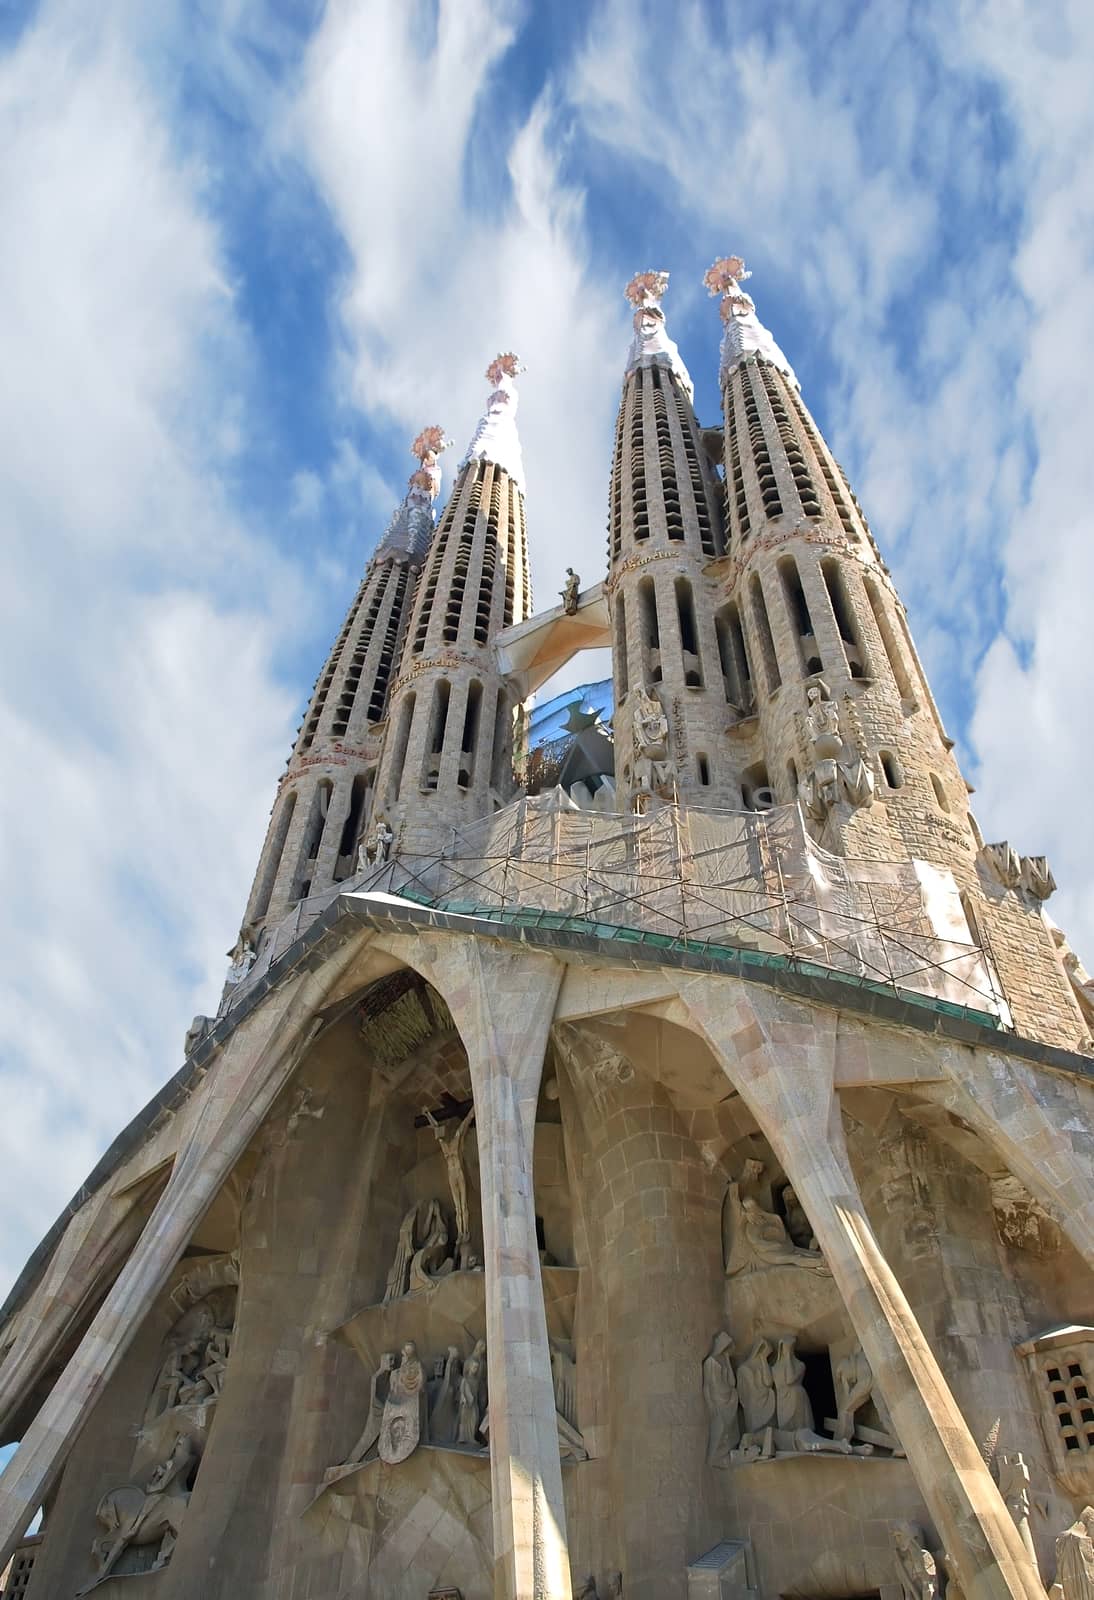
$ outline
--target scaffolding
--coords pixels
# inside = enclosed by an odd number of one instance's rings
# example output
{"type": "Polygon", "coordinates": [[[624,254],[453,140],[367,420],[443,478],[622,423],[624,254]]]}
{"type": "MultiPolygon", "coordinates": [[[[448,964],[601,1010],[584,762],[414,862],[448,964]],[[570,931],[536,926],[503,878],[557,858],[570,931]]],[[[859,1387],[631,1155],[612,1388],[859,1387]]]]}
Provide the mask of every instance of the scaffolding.
{"type": "Polygon", "coordinates": [[[808,836],[798,807],[731,813],[666,803],[642,817],[574,809],[560,790],[517,802],[492,816],[456,828],[444,848],[407,828],[384,886],[448,911],[483,916],[504,911],[505,920],[607,933],[633,930],[681,948],[747,948],[1006,1018],[1005,1004],[988,954],[972,938],[952,874],[923,862],[850,861],[821,850],[808,836]]]}
{"type": "Polygon", "coordinates": [[[379,889],[445,911],[515,924],[560,929],[687,950],[752,952],[767,958],[975,1012],[984,1021],[1009,1026],[1009,1015],[990,955],[971,935],[952,873],[922,861],[883,862],[837,858],[812,842],[796,805],[757,812],[719,811],[667,803],[644,815],[606,814],[577,809],[562,790],[519,800],[492,815],[451,830],[442,846],[434,829],[404,827],[393,860],[300,903],[264,941],[253,974],[266,970],[341,891],[379,889]]]}

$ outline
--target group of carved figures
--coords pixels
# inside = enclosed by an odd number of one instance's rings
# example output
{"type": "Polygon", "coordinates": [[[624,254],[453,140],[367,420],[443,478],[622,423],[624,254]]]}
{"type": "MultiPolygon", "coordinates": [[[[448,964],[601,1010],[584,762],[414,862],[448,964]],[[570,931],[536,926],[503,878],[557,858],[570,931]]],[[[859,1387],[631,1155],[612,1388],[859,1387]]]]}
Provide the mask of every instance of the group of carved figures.
{"type": "Polygon", "coordinates": [[[219,1258],[196,1270],[175,1289],[183,1306],[189,1293],[191,1300],[168,1337],[166,1349],[137,1438],[132,1481],[110,1488],[100,1499],[95,1516],[104,1532],[92,1542],[91,1552],[96,1570],[78,1594],[85,1594],[113,1575],[158,1570],[166,1566],[174,1549],[225,1378],[233,1333],[238,1264],[235,1258],[219,1258]],[[195,1301],[219,1271],[221,1287],[195,1301]]]}
{"type": "Polygon", "coordinates": [[[808,686],[804,725],[810,763],[799,785],[799,797],[804,813],[818,824],[825,822],[831,810],[841,802],[855,808],[870,804],[873,796],[874,778],[860,755],[845,744],[840,727],[838,708],[831,698],[828,686],[822,679],[817,679],[808,686]]]}
{"type": "Polygon", "coordinates": [[[812,1405],[804,1386],[805,1364],[796,1354],[794,1337],[756,1339],[746,1357],[734,1366],[734,1344],[728,1332],[717,1333],[702,1368],[702,1387],[709,1420],[707,1460],[712,1467],[720,1468],[788,1455],[837,1454],[871,1455],[878,1447],[898,1456],[903,1454],[880,1397],[874,1393],[873,1375],[860,1346],[832,1366],[838,1417],[824,1420],[831,1436],[816,1432],[812,1405]],[[859,1413],[871,1398],[881,1425],[874,1428],[859,1420],[859,1413]]]}
{"type": "Polygon", "coordinates": [[[357,860],[357,872],[364,872],[374,867],[387,864],[394,839],[394,832],[382,817],[376,819],[372,827],[358,845],[357,860]]]}
{"type": "MultiPolygon", "coordinates": [[[[951,1555],[943,1554],[940,1564],[926,1546],[922,1530],[914,1524],[901,1522],[891,1526],[891,1539],[903,1600],[965,1600],[951,1555]]],[[[1086,1506],[1074,1521],[1055,1541],[1056,1577],[1048,1592],[1050,1600],[1094,1600],[1094,1508],[1086,1506]]],[[[1002,1457],[999,1468],[999,1487],[1035,1567],[1036,1559],[1029,1527],[1029,1475],[1021,1454],[1015,1453],[1002,1457]]]]}
{"type": "Polygon", "coordinates": [[[365,1427],[346,1460],[327,1472],[329,1482],[376,1457],[392,1466],[406,1460],[421,1442],[482,1451],[485,1447],[482,1433],[487,1407],[486,1341],[479,1339],[465,1360],[454,1345],[434,1362],[432,1377],[428,1377],[414,1341],[407,1341],[398,1356],[393,1352],[384,1352],[371,1380],[369,1409],[365,1427]]]}
{"type": "Polygon", "coordinates": [[[764,1171],[764,1163],[754,1159],[745,1161],[740,1179],[728,1186],[725,1207],[725,1265],[727,1276],[785,1266],[802,1269],[824,1277],[831,1275],[820,1251],[805,1213],[792,1186],[784,1185],[780,1197],[785,1219],[762,1205],[754,1190],[760,1186],[764,1171]]]}
{"type": "Polygon", "coordinates": [[[229,1355],[232,1337],[232,1327],[202,1326],[199,1331],[171,1352],[163,1363],[153,1395],[152,1409],[155,1416],[178,1406],[204,1405],[220,1395],[229,1355]]]}
{"type": "Polygon", "coordinates": [[[433,1288],[438,1280],[454,1270],[481,1270],[481,1263],[471,1249],[471,1222],[466,1175],[463,1163],[463,1145],[475,1112],[468,1111],[456,1128],[447,1130],[426,1109],[425,1114],[444,1157],[455,1216],[456,1234],[454,1254],[450,1254],[451,1248],[449,1226],[439,1201],[435,1198],[426,1203],[424,1219],[421,1219],[421,1204],[417,1202],[407,1211],[400,1225],[394,1260],[386,1282],[383,1303],[388,1304],[408,1294],[427,1292],[433,1288]]]}

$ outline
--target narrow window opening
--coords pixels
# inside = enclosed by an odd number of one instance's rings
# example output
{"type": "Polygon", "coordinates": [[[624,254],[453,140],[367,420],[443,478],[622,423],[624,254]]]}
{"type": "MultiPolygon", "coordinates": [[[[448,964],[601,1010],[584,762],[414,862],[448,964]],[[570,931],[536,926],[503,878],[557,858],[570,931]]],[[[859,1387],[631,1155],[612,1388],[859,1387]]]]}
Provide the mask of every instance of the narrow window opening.
{"type": "Polygon", "coordinates": [[[871,579],[865,578],[864,589],[880,635],[885,655],[890,667],[906,712],[915,708],[916,698],[901,647],[880,591],[871,579]]]}
{"type": "Polygon", "coordinates": [[[266,915],[283,856],[285,845],[296,804],[296,790],[290,790],[283,798],[276,826],[272,836],[260,888],[249,920],[257,921],[266,915]]]}
{"type": "Polygon", "coordinates": [[[903,786],[904,776],[902,768],[898,760],[892,752],[883,749],[879,754],[879,759],[886,785],[891,789],[896,790],[903,786]]]}
{"type": "Polygon", "coordinates": [[[446,731],[451,693],[451,685],[447,679],[440,679],[435,686],[431,713],[430,730],[422,776],[421,787],[427,791],[437,790],[446,731]]]}
{"type": "Polygon", "coordinates": [[[705,786],[709,786],[710,782],[710,771],[708,757],[702,753],[698,753],[696,759],[699,784],[705,786]]]}
{"type": "Polygon", "coordinates": [[[738,608],[736,602],[730,602],[720,610],[715,619],[717,640],[727,702],[742,715],[749,715],[753,707],[753,694],[751,672],[738,608]]]}
{"type": "Polygon", "coordinates": [[[949,813],[951,809],[943,784],[939,776],[932,772],[930,778],[938,806],[944,813],[949,813]]]}
{"type": "Polygon", "coordinates": [[[645,672],[648,685],[662,682],[662,670],[657,600],[653,579],[642,579],[638,587],[638,593],[645,672]]]}
{"type": "Polygon", "coordinates": [[[792,557],[783,557],[778,561],[777,566],[791,622],[797,638],[799,657],[804,674],[808,675],[819,670],[819,664],[814,625],[797,564],[792,557]]]}
{"type": "Polygon", "coordinates": [[[416,698],[414,693],[409,693],[401,708],[388,788],[389,803],[394,802],[400,794],[416,698]]]}
{"type": "Polygon", "coordinates": [[[821,561],[821,570],[847,662],[851,678],[861,678],[867,675],[867,662],[861,630],[847,591],[845,576],[838,562],[829,558],[821,561]]]}
{"type": "Polygon", "coordinates": [[[798,793],[799,777],[797,766],[793,759],[788,759],[787,764],[787,778],[792,799],[796,798],[798,793]]]}
{"type": "Polygon", "coordinates": [[[762,812],[772,809],[776,803],[775,796],[770,784],[766,765],[761,762],[753,765],[743,773],[741,783],[743,801],[746,809],[762,812]]]}
{"type": "Polygon", "coordinates": [[[701,687],[703,682],[692,586],[686,578],[677,578],[674,585],[682,650],[685,686],[701,687]]]}
{"type": "Polygon", "coordinates": [[[772,693],[781,686],[781,679],[765,600],[759,576],[753,572],[750,582],[750,592],[754,624],[759,637],[766,678],[768,695],[772,693]]]}
{"type": "Polygon", "coordinates": [[[315,874],[319,852],[325,828],[333,786],[329,780],[322,780],[318,785],[314,794],[311,808],[301,847],[295,899],[306,899],[310,893],[315,874]]]}
{"type": "Polygon", "coordinates": [[[473,780],[483,690],[481,682],[473,679],[468,688],[461,745],[460,764],[458,779],[460,787],[464,789],[470,788],[473,780]]]}
{"type": "Polygon", "coordinates": [[[499,691],[496,705],[491,760],[491,777],[493,786],[503,797],[508,794],[512,772],[512,749],[513,715],[506,691],[499,691]]]}
{"type": "Polygon", "coordinates": [[[340,878],[346,876],[353,870],[353,860],[358,837],[360,830],[369,786],[365,775],[358,775],[353,780],[349,805],[344,822],[338,848],[340,863],[335,875],[340,878]],[[341,859],[349,857],[349,867],[341,871],[341,859]]]}

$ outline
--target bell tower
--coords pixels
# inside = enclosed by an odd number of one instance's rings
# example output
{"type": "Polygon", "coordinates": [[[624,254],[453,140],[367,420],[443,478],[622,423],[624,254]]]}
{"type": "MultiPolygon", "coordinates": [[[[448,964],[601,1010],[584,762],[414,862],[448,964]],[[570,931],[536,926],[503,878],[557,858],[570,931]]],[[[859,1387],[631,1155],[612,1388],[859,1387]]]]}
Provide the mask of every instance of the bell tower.
{"type": "Polygon", "coordinates": [[[1042,858],[1018,857],[1008,844],[985,846],[968,805],[969,788],[962,776],[909,631],[906,614],[856,497],[801,397],[795,373],[742,286],[749,275],[740,256],[716,260],[703,281],[720,300],[723,329],[719,372],[723,406],[726,523],[725,602],[717,614],[726,698],[741,715],[734,729],[744,803],[755,809],[798,802],[815,841],[835,855],[881,862],[912,861],[951,870],[963,895],[969,934],[992,955],[1021,1026],[1037,1034],[1054,1028],[1061,1043],[1071,1044],[1086,1031],[1040,908],[1054,886],[1042,858]]]}
{"type": "Polygon", "coordinates": [[[722,530],[717,480],[707,459],[693,405],[693,385],[677,347],[668,334],[661,305],[669,274],[650,271],[632,277],[624,293],[634,309],[634,333],[627,359],[617,426],[610,488],[608,593],[612,625],[617,790],[624,806],[642,810],[659,799],[689,798],[695,803],[719,806],[733,803],[736,793],[725,736],[726,716],[719,671],[715,620],[715,588],[703,568],[722,553],[722,530]]]}
{"type": "Polygon", "coordinates": [[[445,841],[451,826],[489,813],[512,797],[514,731],[520,707],[497,666],[494,641],[500,630],[523,619],[532,611],[525,519],[523,461],[516,427],[518,358],[510,352],[499,355],[486,370],[492,392],[461,465],[415,597],[398,677],[393,689],[389,727],[379,771],[377,806],[396,834],[396,848],[414,849],[445,841]]]}
{"type": "Polygon", "coordinates": [[[370,815],[390,688],[402,650],[416,579],[426,558],[434,532],[433,504],[441,484],[438,457],[448,443],[439,427],[427,427],[410,447],[418,462],[403,499],[372,558],[315,687],[278,791],[247,907],[243,937],[252,944],[264,925],[275,926],[295,904],[354,874],[358,841],[370,815]]]}

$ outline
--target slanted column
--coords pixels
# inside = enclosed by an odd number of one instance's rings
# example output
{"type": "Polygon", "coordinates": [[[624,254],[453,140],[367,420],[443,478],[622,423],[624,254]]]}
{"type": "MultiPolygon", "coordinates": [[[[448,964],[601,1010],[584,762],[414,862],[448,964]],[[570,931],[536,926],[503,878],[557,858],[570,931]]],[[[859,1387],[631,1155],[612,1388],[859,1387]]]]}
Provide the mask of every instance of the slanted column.
{"type": "Polygon", "coordinates": [[[316,1011],[360,949],[352,940],[322,968],[287,983],[279,996],[244,1020],[229,1040],[190,1109],[191,1124],[181,1143],[170,1178],[131,1254],[68,1363],[0,1477],[0,1565],[2,1569],[49,1490],[71,1446],[204,1215],[314,1036],[316,1011]]]}
{"type": "Polygon", "coordinates": [[[514,952],[456,936],[437,943],[419,968],[441,992],[451,1011],[467,1052],[474,1098],[484,1246],[491,1467],[496,1600],[570,1600],[571,1590],[556,1415],[536,1230],[533,1185],[534,1126],[546,1046],[564,968],[549,957],[514,952]]]}
{"type": "Polygon", "coordinates": [[[680,982],[680,993],[693,1026],[706,1037],[731,1082],[756,1118],[802,1203],[882,1393],[944,1548],[952,1554],[967,1600],[1043,1600],[1044,1588],[911,1308],[880,1249],[848,1160],[834,1078],[836,1012],[818,1012],[775,995],[738,989],[722,980],[700,977],[680,982]]]}
{"type": "Polygon", "coordinates": [[[924,1085],[924,1093],[975,1129],[1051,1216],[1087,1263],[1094,1266],[1094,1185],[1090,1173],[1090,1128],[1094,1119],[1094,1085],[1068,1074],[1031,1068],[1017,1058],[952,1047],[944,1053],[945,1083],[924,1085]]]}

